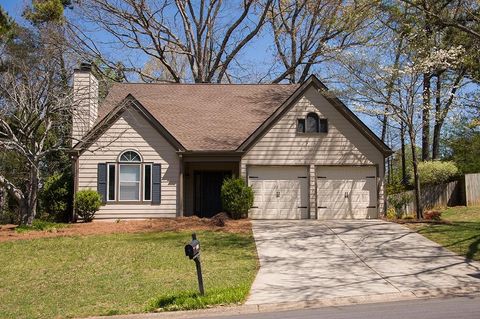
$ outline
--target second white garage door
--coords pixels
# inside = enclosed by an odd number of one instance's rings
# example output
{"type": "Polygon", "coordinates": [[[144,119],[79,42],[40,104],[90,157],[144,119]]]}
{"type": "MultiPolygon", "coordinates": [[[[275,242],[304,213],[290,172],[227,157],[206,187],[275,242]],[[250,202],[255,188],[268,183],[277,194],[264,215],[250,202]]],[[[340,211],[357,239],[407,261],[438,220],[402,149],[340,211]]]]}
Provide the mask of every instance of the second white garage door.
{"type": "Polygon", "coordinates": [[[249,184],[253,189],[255,194],[253,207],[250,211],[248,216],[254,219],[293,219],[308,218],[308,176],[306,167],[286,166],[252,166],[248,168],[248,180],[249,184]]]}
{"type": "Polygon", "coordinates": [[[376,168],[372,166],[342,166],[330,167],[326,166],[317,168],[317,219],[356,219],[377,218],[376,168]]]}

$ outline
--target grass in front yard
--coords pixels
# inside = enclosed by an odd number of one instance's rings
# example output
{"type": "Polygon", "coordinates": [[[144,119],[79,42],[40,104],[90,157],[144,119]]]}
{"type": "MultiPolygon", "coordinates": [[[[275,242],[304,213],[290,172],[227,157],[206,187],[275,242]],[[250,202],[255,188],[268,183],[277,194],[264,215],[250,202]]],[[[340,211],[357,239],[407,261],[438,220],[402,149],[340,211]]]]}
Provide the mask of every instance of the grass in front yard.
{"type": "Polygon", "coordinates": [[[29,231],[45,231],[54,232],[58,229],[67,227],[70,225],[63,223],[58,223],[39,220],[34,220],[31,226],[23,225],[17,226],[15,229],[16,232],[21,233],[29,231]]]}
{"type": "Polygon", "coordinates": [[[202,263],[206,293],[205,297],[196,297],[197,283],[194,263],[184,256],[183,246],[190,240],[191,232],[166,232],[67,237],[15,241],[0,243],[0,266],[0,318],[33,318],[78,317],[94,315],[106,315],[145,312],[163,308],[171,310],[201,308],[210,305],[242,302],[246,297],[257,270],[256,252],[252,235],[205,231],[199,231],[197,235],[202,244],[202,263]]]}
{"type": "Polygon", "coordinates": [[[452,207],[442,211],[442,219],[451,222],[450,224],[428,224],[417,228],[418,232],[428,238],[436,242],[458,254],[464,256],[468,259],[473,260],[480,260],[480,207],[452,207]]]}

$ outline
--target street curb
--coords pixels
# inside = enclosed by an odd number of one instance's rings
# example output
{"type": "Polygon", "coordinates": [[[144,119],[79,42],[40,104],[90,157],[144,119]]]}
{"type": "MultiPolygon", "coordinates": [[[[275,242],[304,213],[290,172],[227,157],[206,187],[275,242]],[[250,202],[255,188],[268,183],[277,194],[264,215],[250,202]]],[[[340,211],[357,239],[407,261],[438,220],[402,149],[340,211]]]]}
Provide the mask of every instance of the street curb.
{"type": "Polygon", "coordinates": [[[405,292],[381,294],[345,297],[318,299],[283,303],[261,304],[246,304],[238,306],[222,306],[206,309],[184,311],[166,312],[151,313],[123,315],[88,317],[90,319],[103,319],[107,318],[112,319],[182,319],[204,317],[229,316],[265,313],[306,309],[310,309],[367,304],[390,302],[414,300],[423,300],[428,299],[454,297],[480,294],[480,286],[475,286],[470,286],[432,289],[431,290],[421,289],[405,292]]]}

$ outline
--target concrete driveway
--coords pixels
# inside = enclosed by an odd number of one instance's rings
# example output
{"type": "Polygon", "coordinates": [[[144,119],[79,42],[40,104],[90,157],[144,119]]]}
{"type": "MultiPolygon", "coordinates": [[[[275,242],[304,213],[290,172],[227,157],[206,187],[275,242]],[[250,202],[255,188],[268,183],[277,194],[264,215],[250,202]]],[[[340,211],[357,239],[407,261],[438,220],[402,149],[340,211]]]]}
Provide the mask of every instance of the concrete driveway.
{"type": "Polygon", "coordinates": [[[261,266],[253,285],[247,304],[264,304],[283,303],[344,297],[375,296],[390,296],[412,294],[417,296],[423,293],[442,293],[480,290],[480,264],[470,262],[400,225],[379,220],[351,221],[330,221],[300,220],[298,221],[253,221],[253,230],[261,266]]]}

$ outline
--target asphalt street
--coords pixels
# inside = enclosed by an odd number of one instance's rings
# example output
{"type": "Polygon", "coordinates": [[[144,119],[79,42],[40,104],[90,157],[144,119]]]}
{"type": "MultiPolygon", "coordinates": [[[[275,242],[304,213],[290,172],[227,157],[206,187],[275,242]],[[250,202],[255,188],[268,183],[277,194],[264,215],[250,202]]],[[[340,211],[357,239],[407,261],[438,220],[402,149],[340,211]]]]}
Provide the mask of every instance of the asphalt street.
{"type": "Polygon", "coordinates": [[[266,313],[246,314],[230,316],[200,317],[206,319],[234,319],[238,318],[247,319],[331,319],[432,319],[475,319],[480,318],[480,296],[458,297],[423,300],[418,300],[384,303],[366,304],[358,305],[312,309],[307,309],[291,311],[266,313]]]}

